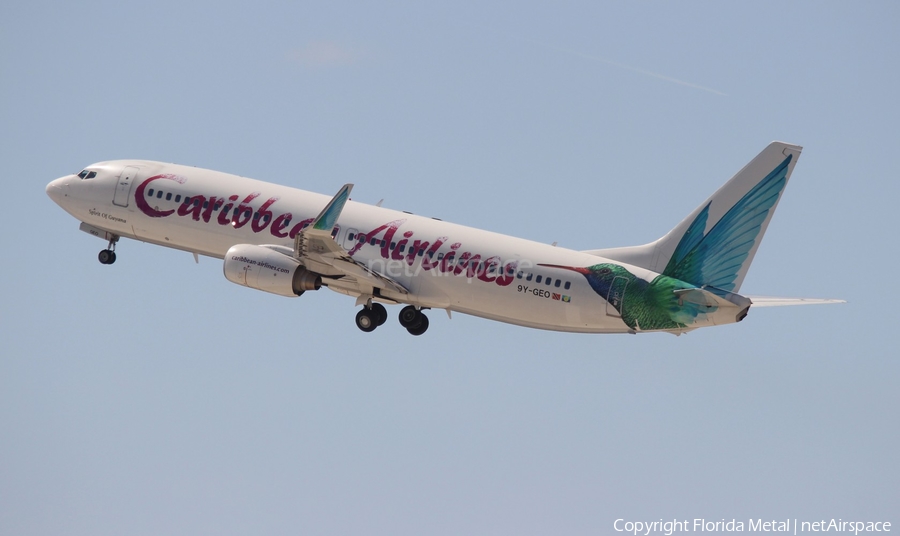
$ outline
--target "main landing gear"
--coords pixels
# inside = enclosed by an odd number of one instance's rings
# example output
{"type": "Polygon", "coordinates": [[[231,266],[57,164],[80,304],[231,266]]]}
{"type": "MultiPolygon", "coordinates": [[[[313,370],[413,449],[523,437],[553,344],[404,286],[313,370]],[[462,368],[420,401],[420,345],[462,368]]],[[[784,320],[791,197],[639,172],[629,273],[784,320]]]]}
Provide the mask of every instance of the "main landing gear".
{"type": "Polygon", "coordinates": [[[378,303],[373,303],[369,306],[366,306],[357,313],[356,320],[357,327],[364,332],[370,332],[386,322],[388,315],[384,306],[378,303]]]}
{"type": "MultiPolygon", "coordinates": [[[[385,323],[388,315],[384,306],[378,303],[373,303],[364,307],[356,314],[356,324],[358,328],[364,332],[371,332],[379,326],[385,323]]],[[[429,323],[428,318],[424,315],[420,309],[410,305],[405,307],[400,311],[399,318],[400,324],[411,334],[415,336],[422,335],[428,329],[429,323]]]]}
{"type": "Polygon", "coordinates": [[[421,310],[410,305],[401,309],[399,316],[399,322],[410,334],[415,336],[422,335],[428,329],[429,323],[428,318],[423,314],[421,310]]]}
{"type": "Polygon", "coordinates": [[[115,246],[119,238],[118,235],[112,235],[109,241],[107,249],[101,251],[98,255],[98,259],[100,263],[106,265],[113,264],[116,260],[115,246]]]}

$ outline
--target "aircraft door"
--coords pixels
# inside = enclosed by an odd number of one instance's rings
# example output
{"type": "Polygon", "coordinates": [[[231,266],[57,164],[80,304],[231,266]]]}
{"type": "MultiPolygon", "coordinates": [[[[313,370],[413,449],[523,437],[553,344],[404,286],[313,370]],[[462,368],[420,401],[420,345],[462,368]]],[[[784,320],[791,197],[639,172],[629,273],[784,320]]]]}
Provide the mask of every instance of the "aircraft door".
{"type": "Polygon", "coordinates": [[[623,305],[625,291],[628,281],[628,279],[624,277],[615,277],[610,287],[609,293],[607,297],[607,305],[606,310],[608,316],[621,317],[622,303],[623,305]]]}
{"type": "Polygon", "coordinates": [[[140,168],[132,166],[126,166],[121,173],[117,180],[116,189],[113,201],[114,204],[123,207],[127,207],[128,205],[130,191],[134,180],[140,168]]]}

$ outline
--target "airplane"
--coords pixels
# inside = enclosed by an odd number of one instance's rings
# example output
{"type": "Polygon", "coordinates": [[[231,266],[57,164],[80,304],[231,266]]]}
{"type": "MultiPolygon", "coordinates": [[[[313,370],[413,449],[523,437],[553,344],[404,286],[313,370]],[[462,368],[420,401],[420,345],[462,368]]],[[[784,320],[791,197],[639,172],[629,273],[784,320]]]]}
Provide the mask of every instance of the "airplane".
{"type": "Polygon", "coordinates": [[[81,230],[108,242],[97,258],[109,266],[116,261],[116,245],[122,237],[191,252],[198,263],[200,255],[222,259],[225,278],[236,284],[289,298],[324,288],[356,298],[356,327],[370,333],[389,318],[384,304],[402,306],[398,322],[412,335],[422,335],[428,328],[427,309],[456,312],[526,327],[566,332],[603,333],[669,332],[678,335],[703,327],[743,321],[751,307],[841,302],[841,300],[741,296],[739,290],[801,152],[800,146],[774,141],[681,222],[658,240],[639,246],[577,251],[473,228],[350,200],[351,184],[346,184],[332,197],[215,171],[174,164],[140,160],[120,160],[94,163],[78,173],[59,178],[46,185],[47,196],[79,221],[81,230]]]}

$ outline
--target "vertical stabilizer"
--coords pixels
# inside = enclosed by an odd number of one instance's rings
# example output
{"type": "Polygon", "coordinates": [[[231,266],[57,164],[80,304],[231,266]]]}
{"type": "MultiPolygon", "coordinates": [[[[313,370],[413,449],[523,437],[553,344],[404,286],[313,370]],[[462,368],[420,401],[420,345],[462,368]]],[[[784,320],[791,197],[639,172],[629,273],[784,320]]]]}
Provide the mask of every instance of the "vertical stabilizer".
{"type": "Polygon", "coordinates": [[[586,251],[589,253],[643,267],[698,286],[709,286],[732,292],[739,290],[802,149],[800,146],[774,141],[731,179],[666,235],[655,242],[642,246],[586,251]]]}

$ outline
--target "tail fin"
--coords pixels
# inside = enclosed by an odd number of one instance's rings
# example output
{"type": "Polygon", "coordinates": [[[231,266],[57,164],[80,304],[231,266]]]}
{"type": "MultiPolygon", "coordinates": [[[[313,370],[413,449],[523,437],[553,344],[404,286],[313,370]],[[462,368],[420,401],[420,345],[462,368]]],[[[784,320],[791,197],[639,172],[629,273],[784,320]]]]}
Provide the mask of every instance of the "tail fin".
{"type": "Polygon", "coordinates": [[[709,286],[732,292],[738,292],[802,149],[798,146],[774,141],[670,232],[655,242],[641,246],[587,251],[588,253],[646,268],[698,286],[709,286]]]}

